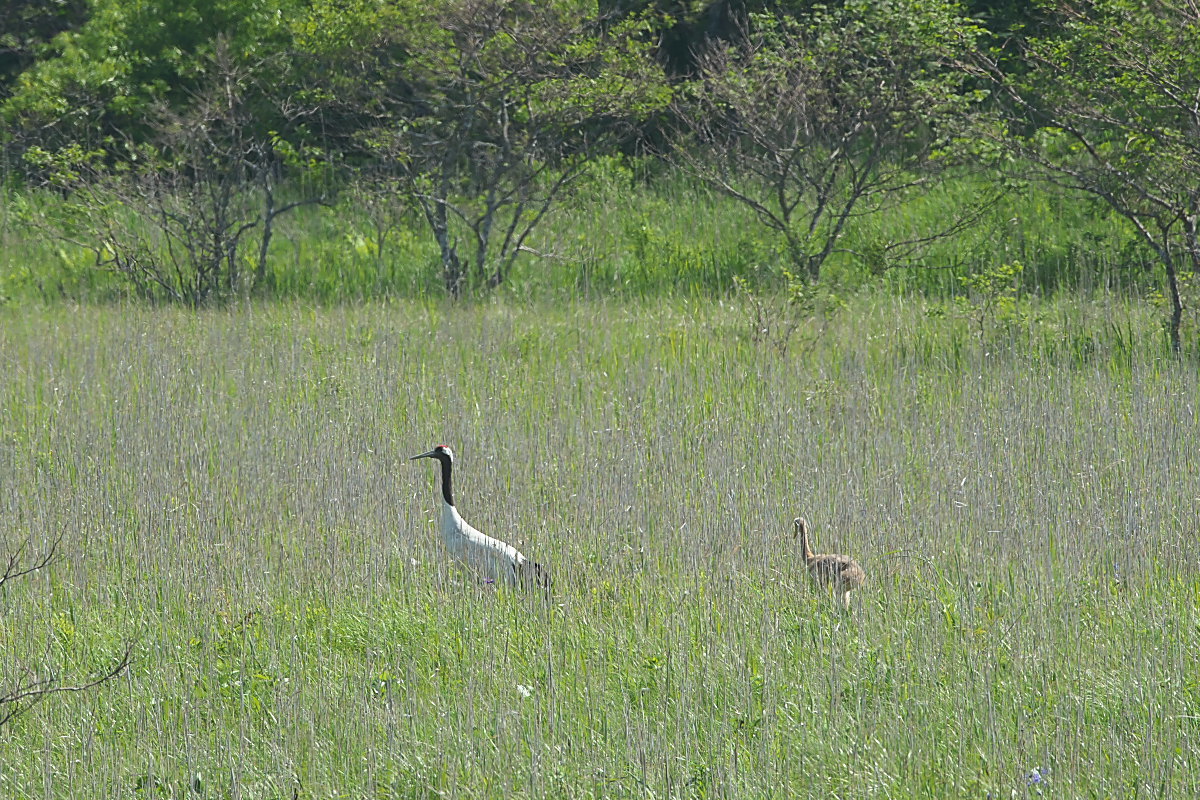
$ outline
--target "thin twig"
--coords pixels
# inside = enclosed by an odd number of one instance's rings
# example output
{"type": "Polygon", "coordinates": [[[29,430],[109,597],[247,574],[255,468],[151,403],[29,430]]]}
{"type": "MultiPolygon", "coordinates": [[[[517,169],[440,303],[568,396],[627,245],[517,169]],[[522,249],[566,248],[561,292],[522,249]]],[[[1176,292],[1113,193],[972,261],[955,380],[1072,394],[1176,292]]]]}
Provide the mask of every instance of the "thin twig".
{"type": "Polygon", "coordinates": [[[127,643],[120,660],[104,674],[87,683],[63,686],[55,686],[56,677],[52,676],[46,678],[28,680],[0,695],[0,729],[14,718],[27,711],[37,703],[53,694],[84,691],[99,685],[117,676],[126,670],[131,663],[132,643],[127,643]]]}
{"type": "Polygon", "coordinates": [[[17,566],[29,542],[28,538],[14,551],[9,555],[5,569],[0,578],[0,588],[9,581],[29,574],[45,568],[55,559],[58,547],[62,540],[61,532],[51,543],[48,549],[38,559],[26,566],[17,566]]]}

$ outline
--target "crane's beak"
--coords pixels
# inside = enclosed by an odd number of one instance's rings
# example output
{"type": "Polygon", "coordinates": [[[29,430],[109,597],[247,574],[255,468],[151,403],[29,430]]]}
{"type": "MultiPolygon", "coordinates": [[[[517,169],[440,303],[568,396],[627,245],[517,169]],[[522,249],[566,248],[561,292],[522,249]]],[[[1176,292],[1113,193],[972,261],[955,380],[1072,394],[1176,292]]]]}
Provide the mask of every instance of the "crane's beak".
{"type": "Polygon", "coordinates": [[[415,456],[410,457],[408,460],[414,460],[422,458],[431,457],[435,457],[436,453],[436,450],[432,450],[415,456]]]}

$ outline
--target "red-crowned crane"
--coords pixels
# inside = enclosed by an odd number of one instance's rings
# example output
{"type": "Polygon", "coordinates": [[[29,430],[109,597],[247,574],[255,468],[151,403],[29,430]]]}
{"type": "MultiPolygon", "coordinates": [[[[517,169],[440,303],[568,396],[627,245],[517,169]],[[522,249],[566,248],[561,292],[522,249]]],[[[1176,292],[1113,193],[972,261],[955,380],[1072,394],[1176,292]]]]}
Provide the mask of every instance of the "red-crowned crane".
{"type": "Polygon", "coordinates": [[[533,586],[549,591],[551,583],[549,573],[541,564],[529,560],[513,546],[484,534],[466,522],[459,513],[454,503],[452,493],[452,467],[455,459],[452,450],[446,445],[439,445],[432,450],[410,458],[412,460],[423,458],[437,459],[441,465],[442,506],[440,520],[440,530],[447,549],[452,558],[472,570],[484,581],[524,587],[533,586]]]}
{"type": "Polygon", "coordinates": [[[807,520],[799,517],[794,520],[795,532],[794,536],[800,540],[807,568],[813,580],[820,586],[834,591],[845,610],[850,608],[850,592],[861,587],[865,581],[865,574],[861,566],[849,556],[838,554],[814,554],[810,546],[807,520]]]}

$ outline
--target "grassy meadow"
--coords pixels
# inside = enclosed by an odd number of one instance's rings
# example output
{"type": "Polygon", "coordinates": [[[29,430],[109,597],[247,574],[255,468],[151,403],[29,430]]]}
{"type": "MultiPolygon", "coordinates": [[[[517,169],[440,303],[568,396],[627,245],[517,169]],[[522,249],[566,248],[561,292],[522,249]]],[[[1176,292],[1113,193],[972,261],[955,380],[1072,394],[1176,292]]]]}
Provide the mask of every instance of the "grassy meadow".
{"type": "Polygon", "coordinates": [[[1200,793],[1200,431],[1195,363],[1164,356],[1157,312],[1141,303],[1044,301],[1019,322],[977,330],[963,317],[930,318],[926,301],[863,293],[834,315],[821,339],[798,341],[784,354],[751,340],[738,302],[673,299],[461,303],[399,299],[321,308],[279,302],[199,312],[107,305],[0,308],[0,539],[9,552],[28,536],[35,551],[61,532],[61,561],[5,587],[0,603],[2,675],[33,665],[74,683],[102,670],[133,643],[129,673],[91,691],[52,697],[0,730],[0,795],[7,798],[1012,797],[1193,797],[1200,793]],[[444,561],[437,529],[436,470],[404,459],[444,441],[457,450],[456,499],[467,520],[551,567],[553,601],[482,587],[444,561]],[[869,577],[847,617],[809,585],[790,533],[796,514],[812,522],[817,548],[856,555],[869,577]]]}

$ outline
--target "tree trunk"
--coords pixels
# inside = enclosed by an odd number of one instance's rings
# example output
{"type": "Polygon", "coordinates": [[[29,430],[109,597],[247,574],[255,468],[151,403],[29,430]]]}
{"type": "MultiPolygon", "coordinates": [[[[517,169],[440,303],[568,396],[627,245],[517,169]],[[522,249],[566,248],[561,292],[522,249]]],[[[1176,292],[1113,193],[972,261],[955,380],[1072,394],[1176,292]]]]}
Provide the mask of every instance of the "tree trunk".
{"type": "Polygon", "coordinates": [[[1161,242],[1153,242],[1155,248],[1164,267],[1168,286],[1168,294],[1171,304],[1171,315],[1169,329],[1169,334],[1173,351],[1177,354],[1181,351],[1181,341],[1180,332],[1183,308],[1182,301],[1180,296],[1177,270],[1174,257],[1171,252],[1167,230],[1160,225],[1161,242]]]}
{"type": "Polygon", "coordinates": [[[809,282],[816,282],[819,278],[821,261],[808,253],[804,241],[789,230],[783,229],[789,259],[794,267],[802,272],[809,282]]]}
{"type": "Polygon", "coordinates": [[[1174,261],[1168,254],[1164,261],[1168,282],[1172,311],[1169,332],[1173,351],[1178,354],[1181,349],[1181,339],[1180,332],[1182,317],[1183,307],[1179,291],[1178,281],[1174,261]]]}
{"type": "Polygon", "coordinates": [[[261,236],[257,262],[254,273],[253,286],[254,290],[261,290],[266,282],[266,274],[267,258],[273,233],[273,219],[276,214],[276,210],[271,177],[264,171],[270,168],[264,168],[262,183],[264,195],[263,231],[261,236]]]}
{"type": "Polygon", "coordinates": [[[455,245],[450,238],[446,207],[444,202],[436,202],[432,221],[435,237],[439,245],[442,261],[444,285],[453,298],[458,299],[462,294],[464,286],[462,264],[455,245]]]}

